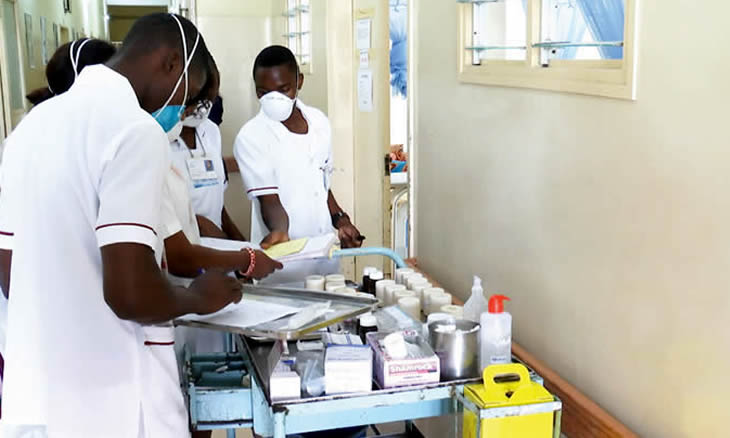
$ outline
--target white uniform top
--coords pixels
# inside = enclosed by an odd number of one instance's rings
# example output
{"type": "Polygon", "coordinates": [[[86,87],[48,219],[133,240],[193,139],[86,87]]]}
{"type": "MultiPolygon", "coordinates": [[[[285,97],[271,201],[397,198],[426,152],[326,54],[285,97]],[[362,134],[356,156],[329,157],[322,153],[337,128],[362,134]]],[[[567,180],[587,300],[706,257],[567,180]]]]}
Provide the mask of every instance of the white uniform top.
{"type": "Polygon", "coordinates": [[[253,201],[252,242],[258,242],[266,236],[269,231],[263,221],[257,197],[277,193],[289,217],[289,234],[292,239],[321,235],[332,231],[331,218],[327,204],[332,164],[331,127],[328,119],[320,110],[304,105],[298,98],[297,105],[309,124],[308,134],[296,134],[289,131],[282,123],[271,120],[262,111],[243,126],[236,138],[234,152],[249,199],[253,201]]]}
{"type": "MultiPolygon", "coordinates": [[[[277,194],[289,218],[289,235],[291,239],[321,235],[332,231],[331,217],[327,203],[332,165],[331,127],[328,118],[320,111],[303,103],[297,98],[297,104],[308,123],[309,129],[307,134],[296,134],[289,131],[282,123],[271,120],[262,111],[243,126],[235,140],[234,152],[248,197],[252,202],[251,242],[258,243],[270,232],[262,219],[258,196],[277,194]]],[[[287,271],[295,268],[290,266],[266,279],[269,283],[296,281],[309,273],[330,273],[339,271],[339,263],[319,261],[319,265],[311,264],[289,275],[287,271]]]]}
{"type": "Polygon", "coordinates": [[[25,117],[8,139],[3,164],[0,215],[0,247],[13,250],[1,437],[17,437],[24,426],[43,426],[50,437],[172,437],[187,436],[187,418],[174,359],[171,327],[148,327],[118,318],[105,302],[100,247],[127,241],[160,250],[158,235],[163,178],[169,166],[169,143],[157,123],[140,107],[133,89],[124,77],[104,66],[86,67],[71,90],[40,105],[25,117]]]}
{"type": "Polygon", "coordinates": [[[200,245],[200,234],[188,187],[188,180],[184,171],[175,164],[172,164],[166,174],[162,205],[163,206],[162,217],[161,237],[164,240],[181,231],[192,245],[200,245]]]}
{"type": "MultiPolygon", "coordinates": [[[[196,217],[196,212],[193,211],[187,178],[182,170],[173,164],[168,170],[163,193],[162,207],[162,224],[160,232],[162,239],[166,239],[181,231],[192,245],[201,245],[201,239],[196,217]]],[[[224,351],[224,336],[220,331],[179,326],[175,330],[175,351],[179,366],[183,363],[185,347],[191,354],[220,352],[224,351]]],[[[188,287],[193,279],[180,277],[168,273],[168,277],[173,284],[184,287],[188,287]]]]}
{"type": "Polygon", "coordinates": [[[177,168],[182,170],[187,182],[195,214],[205,217],[221,228],[222,224],[222,212],[224,205],[224,195],[227,185],[225,170],[223,166],[221,136],[218,126],[209,120],[205,120],[196,130],[196,149],[189,149],[181,137],[170,143],[172,161],[177,168]],[[191,170],[195,160],[201,161],[202,165],[209,164],[212,168],[210,175],[201,174],[191,170]]]}

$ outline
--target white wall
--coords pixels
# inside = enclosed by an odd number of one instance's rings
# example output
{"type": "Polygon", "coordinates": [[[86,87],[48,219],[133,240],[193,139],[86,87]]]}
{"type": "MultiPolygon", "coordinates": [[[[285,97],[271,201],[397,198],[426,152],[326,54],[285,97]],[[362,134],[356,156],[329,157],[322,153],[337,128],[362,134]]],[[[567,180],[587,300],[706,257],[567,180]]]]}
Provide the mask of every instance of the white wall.
{"type": "Polygon", "coordinates": [[[638,100],[633,102],[555,93],[459,84],[456,75],[456,4],[452,1],[418,3],[417,100],[417,206],[419,263],[455,293],[466,298],[473,273],[485,276],[487,291],[511,295],[515,339],[644,437],[727,437],[727,414],[730,386],[726,373],[730,366],[730,149],[727,133],[730,58],[718,48],[730,45],[726,21],[730,13],[730,2],[720,2],[694,7],[680,0],[641,0],[638,100]]]}

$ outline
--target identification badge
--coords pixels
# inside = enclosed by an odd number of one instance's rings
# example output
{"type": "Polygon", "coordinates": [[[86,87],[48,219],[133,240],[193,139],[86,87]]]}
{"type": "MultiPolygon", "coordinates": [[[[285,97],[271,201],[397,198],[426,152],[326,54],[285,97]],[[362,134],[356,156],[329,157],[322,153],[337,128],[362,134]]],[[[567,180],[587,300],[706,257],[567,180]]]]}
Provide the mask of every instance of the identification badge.
{"type": "Polygon", "coordinates": [[[197,157],[195,158],[191,158],[187,160],[187,165],[194,188],[210,186],[219,184],[218,176],[212,159],[201,157],[197,157]]]}

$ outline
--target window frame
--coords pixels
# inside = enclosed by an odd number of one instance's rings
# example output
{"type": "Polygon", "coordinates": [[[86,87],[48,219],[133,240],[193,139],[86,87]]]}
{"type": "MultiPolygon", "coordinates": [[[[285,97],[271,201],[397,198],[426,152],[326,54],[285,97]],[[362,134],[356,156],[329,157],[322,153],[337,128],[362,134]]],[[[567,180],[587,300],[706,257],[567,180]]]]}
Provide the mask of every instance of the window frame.
{"type": "Polygon", "coordinates": [[[636,20],[638,0],[625,0],[624,35],[623,60],[551,60],[548,66],[541,65],[541,48],[533,45],[540,43],[542,19],[542,0],[527,0],[527,45],[525,61],[511,61],[496,60],[482,61],[481,65],[472,65],[473,51],[469,49],[473,32],[473,2],[457,1],[458,15],[457,51],[458,77],[462,83],[546,90],[632,100],[636,100],[636,43],[637,39],[636,20]]]}
{"type": "Polygon", "coordinates": [[[304,12],[302,9],[302,0],[291,0],[295,5],[294,9],[289,7],[290,0],[283,0],[284,6],[284,13],[282,14],[286,23],[286,32],[283,36],[286,42],[286,46],[294,53],[300,68],[300,72],[304,74],[312,74],[313,54],[312,4],[311,0],[307,3],[308,10],[306,13],[309,17],[309,28],[308,32],[309,40],[309,50],[306,55],[308,58],[307,62],[304,61],[303,46],[303,42],[302,25],[304,12]],[[293,17],[297,23],[297,27],[293,32],[290,26],[290,21],[293,17]],[[294,37],[296,47],[292,47],[290,41],[294,37]],[[291,34],[296,33],[296,35],[291,34]]]}

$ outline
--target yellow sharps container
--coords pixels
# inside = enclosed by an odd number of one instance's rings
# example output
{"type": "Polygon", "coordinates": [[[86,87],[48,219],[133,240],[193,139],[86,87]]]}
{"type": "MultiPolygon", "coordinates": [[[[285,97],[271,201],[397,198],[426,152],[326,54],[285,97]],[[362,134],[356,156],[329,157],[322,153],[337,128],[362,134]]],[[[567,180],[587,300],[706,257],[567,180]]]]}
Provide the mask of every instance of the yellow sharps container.
{"type": "MultiPolygon", "coordinates": [[[[479,409],[484,409],[508,407],[516,407],[540,403],[553,402],[554,398],[543,386],[530,380],[527,368],[521,364],[514,363],[502,365],[493,365],[485,368],[483,374],[483,384],[474,384],[465,386],[464,391],[465,398],[470,401],[479,409]],[[519,376],[519,381],[515,381],[500,383],[495,382],[495,376],[514,375],[519,376]]],[[[477,418],[475,413],[465,409],[463,434],[464,438],[536,438],[553,438],[553,412],[524,415],[518,415],[519,410],[515,410],[511,416],[481,419],[481,434],[477,436],[477,418]]]]}

